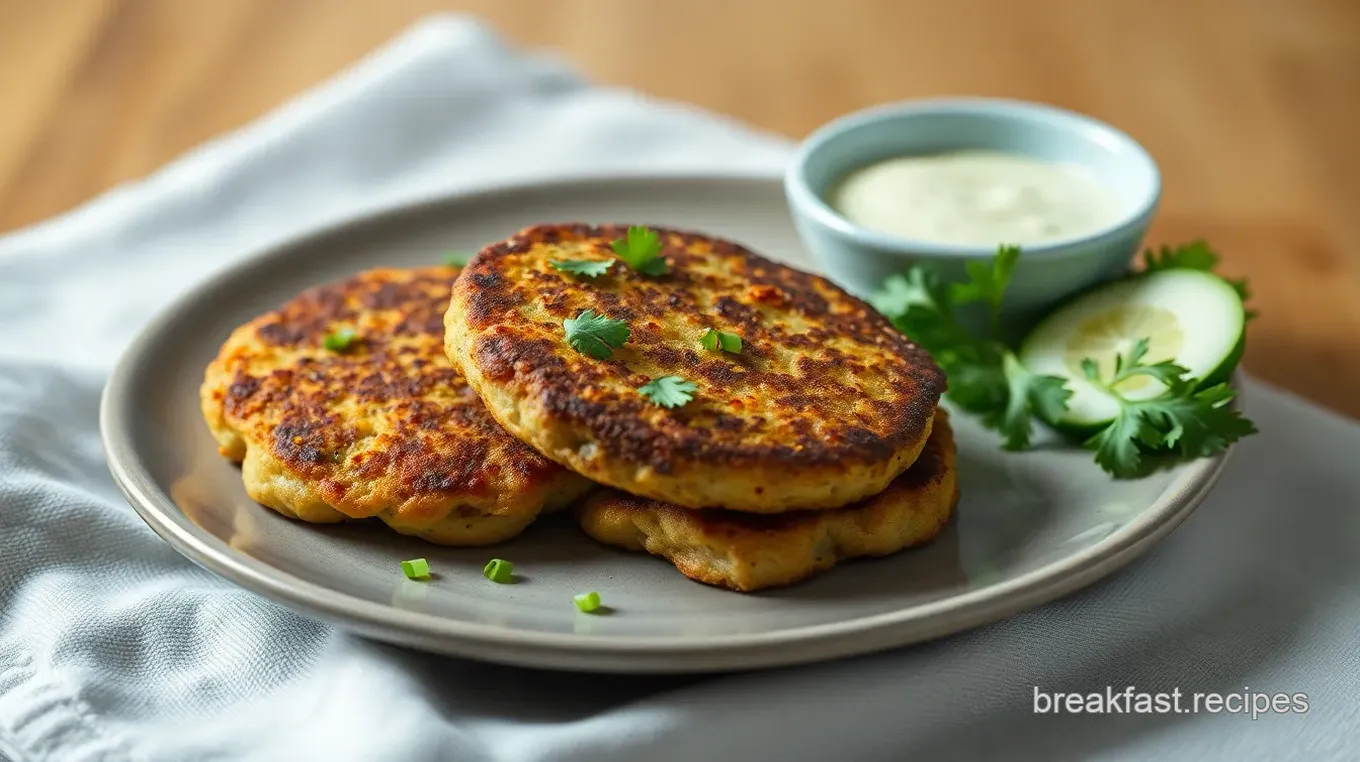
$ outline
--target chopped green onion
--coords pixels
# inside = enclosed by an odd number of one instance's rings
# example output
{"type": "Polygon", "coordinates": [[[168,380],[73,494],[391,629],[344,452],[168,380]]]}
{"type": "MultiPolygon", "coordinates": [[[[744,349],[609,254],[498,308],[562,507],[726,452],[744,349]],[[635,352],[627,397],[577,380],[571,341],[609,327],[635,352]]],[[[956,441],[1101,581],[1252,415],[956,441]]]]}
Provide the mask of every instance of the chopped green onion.
{"type": "Polygon", "coordinates": [[[403,572],[408,579],[417,580],[424,580],[429,579],[430,575],[429,564],[425,558],[419,558],[415,559],[401,561],[401,567],[403,572]]]}
{"type": "Polygon", "coordinates": [[[324,347],[328,350],[338,352],[342,352],[347,350],[352,345],[356,338],[356,332],[350,328],[344,328],[326,336],[323,341],[324,347]]]}
{"type": "Polygon", "coordinates": [[[496,558],[488,562],[483,569],[483,575],[494,582],[504,584],[509,582],[513,573],[513,564],[507,560],[496,558]]]}
{"type": "Polygon", "coordinates": [[[591,592],[576,594],[574,597],[575,604],[579,611],[586,613],[594,612],[600,607],[600,597],[598,592],[591,592]]]}
{"type": "Polygon", "coordinates": [[[740,353],[742,346],[742,341],[739,335],[720,331],[710,328],[700,337],[701,346],[708,351],[722,351],[730,353],[740,353]]]}

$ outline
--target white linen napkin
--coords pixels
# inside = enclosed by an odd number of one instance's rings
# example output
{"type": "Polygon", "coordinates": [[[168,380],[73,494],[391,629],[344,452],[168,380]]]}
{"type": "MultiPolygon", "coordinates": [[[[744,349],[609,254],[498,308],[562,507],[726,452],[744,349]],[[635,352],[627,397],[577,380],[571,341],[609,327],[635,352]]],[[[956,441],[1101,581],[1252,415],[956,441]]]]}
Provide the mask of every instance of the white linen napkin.
{"type": "Polygon", "coordinates": [[[203,147],[144,180],[115,190],[72,213],[0,239],[0,758],[38,762],[232,760],[746,760],[1055,759],[1360,759],[1360,426],[1257,383],[1246,390],[1246,409],[1263,431],[1241,445],[1212,498],[1147,557],[1090,590],[1003,622],[928,645],[818,666],[706,678],[597,677],[544,673],[425,655],[363,640],[293,613],[195,567],[157,538],[124,502],[107,473],[97,436],[96,408],[105,375],[129,339],[161,306],[190,285],[252,250],[341,218],[492,181],[598,171],[733,170],[778,172],[789,153],[788,142],[691,109],[587,85],[560,63],[513,52],[470,19],[436,16],[346,73],[244,130],[203,147]],[[1307,713],[1035,714],[1034,691],[1120,692],[1137,690],[1194,692],[1307,694],[1307,713]]]}

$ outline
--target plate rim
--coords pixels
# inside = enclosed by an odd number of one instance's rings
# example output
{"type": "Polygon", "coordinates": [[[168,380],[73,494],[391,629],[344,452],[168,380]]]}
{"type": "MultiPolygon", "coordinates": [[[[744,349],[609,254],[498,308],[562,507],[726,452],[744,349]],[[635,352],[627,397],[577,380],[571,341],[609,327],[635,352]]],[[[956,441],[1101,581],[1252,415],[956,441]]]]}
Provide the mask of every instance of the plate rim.
{"type": "MultiPolygon", "coordinates": [[[[447,206],[532,192],[565,192],[604,185],[713,184],[781,185],[778,173],[728,172],[609,173],[565,175],[546,180],[503,182],[394,202],[308,229],[252,251],[226,267],[210,273],[159,310],[124,348],[101,394],[99,416],[100,437],[111,476],[131,506],[150,528],[184,557],[242,587],[289,607],[378,639],[446,653],[523,666],[617,672],[671,673],[773,667],[856,655],[929,640],[994,622],[1068,595],[1122,567],[1174,530],[1209,495],[1233,449],[1194,462],[1132,521],[1093,545],[1009,580],[917,606],[842,621],[731,635],[637,636],[539,632],[453,619],[361,599],[295,576],[238,551],[194,524],[156,484],[134,444],[129,418],[133,416],[131,378],[182,312],[227,281],[291,255],[292,251],[322,239],[447,206]]],[[[1241,404],[1243,372],[1233,376],[1241,404]]]]}

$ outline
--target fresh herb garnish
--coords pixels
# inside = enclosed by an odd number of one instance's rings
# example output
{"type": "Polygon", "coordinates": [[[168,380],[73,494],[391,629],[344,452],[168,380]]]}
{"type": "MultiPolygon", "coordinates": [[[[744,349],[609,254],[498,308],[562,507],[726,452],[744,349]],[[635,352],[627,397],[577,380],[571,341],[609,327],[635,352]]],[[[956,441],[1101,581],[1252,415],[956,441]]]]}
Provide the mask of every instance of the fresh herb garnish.
{"type": "Polygon", "coordinates": [[[417,580],[428,580],[430,576],[430,571],[428,563],[425,558],[417,558],[415,559],[401,561],[400,565],[403,572],[408,579],[417,580]]]}
{"type": "Polygon", "coordinates": [[[955,305],[979,302],[987,303],[993,335],[998,333],[1002,305],[1005,291],[1021,252],[1018,247],[1001,245],[992,262],[970,261],[965,263],[965,270],[969,280],[951,284],[948,291],[949,299],[955,305]]]}
{"type": "Polygon", "coordinates": [[[501,584],[505,584],[510,582],[513,575],[513,563],[504,559],[494,558],[484,566],[483,573],[485,577],[494,582],[501,584]]]}
{"type": "Polygon", "coordinates": [[[659,235],[646,227],[632,226],[627,229],[626,237],[612,242],[611,246],[618,256],[632,269],[644,275],[657,276],[665,274],[668,270],[667,262],[659,256],[662,247],[659,235]]]}
{"type": "Polygon", "coordinates": [[[578,610],[584,613],[591,613],[600,608],[600,597],[598,592],[591,592],[576,594],[574,597],[574,602],[578,610]]]}
{"type": "Polygon", "coordinates": [[[616,260],[610,259],[608,260],[577,260],[549,261],[550,266],[559,271],[570,274],[593,278],[606,274],[616,260]]]}
{"type": "Polygon", "coordinates": [[[1051,425],[1058,421],[1067,410],[1067,401],[1072,395],[1072,391],[1066,387],[1064,379],[1058,376],[1038,374],[1028,371],[1012,352],[1006,351],[1003,355],[1003,371],[1007,384],[1006,406],[1004,410],[984,416],[984,423],[999,430],[1005,438],[1004,445],[1007,449],[1018,450],[1025,449],[1030,445],[1031,417],[1051,425]]]}
{"type": "MultiPolygon", "coordinates": [[[[962,408],[979,416],[983,423],[999,431],[1006,449],[1027,449],[1034,419],[1053,425],[1065,415],[1072,393],[1061,376],[1036,374],[1026,369],[1012,349],[997,338],[1004,292],[1019,255],[1018,248],[1002,246],[992,263],[968,263],[966,281],[942,286],[934,272],[921,265],[889,279],[869,301],[901,331],[930,353],[949,378],[948,397],[962,408]],[[968,303],[983,303],[989,308],[989,336],[977,336],[956,318],[955,308],[968,303]]],[[[1111,379],[1100,379],[1097,361],[1088,357],[1082,362],[1084,376],[1119,403],[1120,414],[1084,443],[1102,468],[1118,478],[1139,475],[1158,459],[1204,457],[1221,451],[1240,438],[1256,432],[1254,424],[1228,405],[1236,393],[1225,383],[1201,389],[1188,370],[1169,360],[1144,364],[1150,341],[1143,339],[1135,343],[1127,355],[1118,355],[1111,379]],[[1129,400],[1117,390],[1122,382],[1134,376],[1148,376],[1166,388],[1156,398],[1129,400]]],[[[1212,271],[1220,258],[1203,241],[1144,252],[1145,271],[1176,269],[1212,271]]],[[[1228,281],[1244,300],[1250,295],[1244,280],[1228,281]]]]}
{"type": "Polygon", "coordinates": [[[905,275],[891,276],[871,302],[901,331],[928,351],[949,379],[948,397],[964,409],[981,417],[983,423],[999,432],[1005,449],[1020,450],[1030,446],[1034,418],[1052,424],[1064,413],[1070,393],[1060,376],[1034,374],[1025,369],[1012,350],[997,337],[1004,293],[1020,253],[1018,246],[1001,246],[992,262],[970,262],[966,265],[967,281],[942,286],[933,272],[917,265],[905,275]],[[957,306],[978,302],[987,304],[991,336],[977,336],[960,323],[954,311],[957,306]]]}
{"type": "Polygon", "coordinates": [[[742,348],[742,339],[736,334],[724,332],[709,328],[700,336],[700,343],[703,348],[709,351],[724,351],[730,353],[740,353],[742,348]]]}
{"type": "Polygon", "coordinates": [[[691,401],[698,387],[694,383],[676,376],[664,376],[650,381],[637,390],[655,404],[667,408],[681,407],[691,401]]]}
{"type": "Polygon", "coordinates": [[[343,328],[325,336],[323,340],[323,345],[326,350],[337,352],[345,352],[352,346],[358,336],[352,328],[343,328]]]}
{"type": "MultiPolygon", "coordinates": [[[[1144,272],[1151,272],[1170,269],[1187,269],[1214,272],[1220,260],[1220,256],[1203,240],[1196,240],[1174,247],[1163,245],[1156,250],[1146,249],[1143,254],[1144,272]]],[[[1226,282],[1234,288],[1244,303],[1252,296],[1245,278],[1232,279],[1224,278],[1226,282]]],[[[1257,316],[1256,310],[1246,310],[1246,318],[1249,320],[1257,316]]]]}
{"type": "Polygon", "coordinates": [[[445,266],[452,267],[464,267],[470,259],[472,255],[467,253],[459,252],[447,253],[443,258],[442,262],[445,266]]]}
{"type": "Polygon", "coordinates": [[[563,325],[566,338],[570,346],[579,352],[596,359],[608,359],[612,354],[612,350],[621,346],[628,340],[630,333],[629,327],[624,321],[611,319],[590,310],[585,310],[575,318],[564,319],[563,325]]]}
{"type": "Polygon", "coordinates": [[[1147,464],[1144,456],[1167,453],[1190,459],[1212,455],[1225,449],[1234,442],[1257,431],[1254,424],[1229,405],[1236,394],[1225,382],[1197,391],[1188,370],[1170,360],[1147,364],[1142,362],[1148,350],[1149,339],[1137,340],[1127,355],[1117,355],[1113,375],[1108,379],[1100,379],[1097,363],[1089,357],[1082,361],[1083,372],[1090,382],[1119,402],[1120,412],[1112,422],[1085,442],[1086,448],[1094,452],[1096,461],[1109,473],[1121,479],[1142,475],[1147,464]],[[1149,376],[1167,387],[1166,392],[1150,399],[1128,400],[1116,389],[1121,382],[1138,375],[1149,376]]]}

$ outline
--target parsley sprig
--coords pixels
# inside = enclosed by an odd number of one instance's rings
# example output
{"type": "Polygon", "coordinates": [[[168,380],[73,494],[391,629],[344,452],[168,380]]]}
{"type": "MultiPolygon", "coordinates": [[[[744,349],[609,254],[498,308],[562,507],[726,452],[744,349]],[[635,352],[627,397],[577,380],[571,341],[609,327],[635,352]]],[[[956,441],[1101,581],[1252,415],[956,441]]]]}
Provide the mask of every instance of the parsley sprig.
{"type": "Polygon", "coordinates": [[[659,235],[654,231],[642,226],[630,226],[624,238],[612,242],[611,247],[627,266],[643,275],[658,276],[669,272],[666,260],[660,257],[662,247],[659,235]]]}
{"type": "Polygon", "coordinates": [[[549,262],[550,266],[556,270],[570,274],[593,278],[605,275],[615,262],[614,258],[607,260],[554,260],[549,262]]]}
{"type": "Polygon", "coordinates": [[[575,318],[568,318],[563,321],[565,337],[570,346],[577,351],[595,359],[607,359],[612,356],[612,350],[620,347],[630,338],[630,329],[626,322],[609,318],[592,310],[585,310],[575,318]]]}
{"type": "Polygon", "coordinates": [[[1101,379],[1096,361],[1089,358],[1082,360],[1083,373],[1090,382],[1119,402],[1120,411],[1115,420],[1085,442],[1085,447],[1095,453],[1095,459],[1106,471],[1119,478],[1142,476],[1156,459],[1147,456],[1170,455],[1191,459],[1216,454],[1241,438],[1257,432],[1255,425],[1229,404],[1236,394],[1225,382],[1198,391],[1187,369],[1169,360],[1144,364],[1149,342],[1146,338],[1137,341],[1126,355],[1117,355],[1114,371],[1110,379],[1101,379]],[[1150,377],[1168,387],[1166,392],[1150,399],[1128,400],[1117,389],[1123,381],[1141,375],[1150,377]]]}
{"type": "Polygon", "coordinates": [[[948,397],[962,408],[979,416],[984,424],[998,431],[1005,449],[1020,450],[1030,447],[1034,419],[1053,424],[1062,415],[1071,392],[1060,377],[1029,372],[1010,349],[998,338],[1003,297],[1020,252],[1017,246],[1001,246],[992,262],[973,261],[966,264],[967,281],[942,286],[933,272],[917,265],[905,275],[890,276],[882,291],[873,298],[874,307],[890,318],[894,326],[926,349],[949,378],[948,397]],[[971,303],[984,303],[988,309],[990,336],[976,336],[959,321],[954,308],[971,303]]]}
{"type": "Polygon", "coordinates": [[[696,384],[677,376],[666,376],[653,379],[638,389],[639,393],[655,404],[667,408],[673,408],[682,406],[690,402],[698,388],[696,384]]]}
{"type": "MultiPolygon", "coordinates": [[[[969,262],[966,281],[942,286],[934,272],[922,266],[889,278],[870,302],[900,330],[928,351],[949,378],[948,398],[1000,433],[1004,448],[1017,450],[1029,448],[1034,419],[1052,425],[1063,416],[1072,393],[1060,376],[1035,374],[1024,367],[1010,347],[999,340],[1000,312],[1005,290],[1020,252],[1016,247],[1001,246],[993,262],[969,262]],[[979,302],[988,306],[990,335],[977,336],[956,319],[956,306],[979,302]]],[[[1143,475],[1160,460],[1206,457],[1257,431],[1255,425],[1229,404],[1236,394],[1225,382],[1202,389],[1187,369],[1169,360],[1145,364],[1149,341],[1137,341],[1126,355],[1118,355],[1111,378],[1100,379],[1098,364],[1089,357],[1082,362],[1084,376],[1120,404],[1119,416],[1084,442],[1103,470],[1120,479],[1143,475]],[[1155,398],[1128,400],[1117,390],[1124,380],[1142,375],[1160,382],[1166,389],[1155,398]]],[[[1213,271],[1220,257],[1202,241],[1144,252],[1144,270],[1189,269],[1213,271]]],[[[1227,280],[1245,300],[1250,293],[1244,280],[1227,280]]]]}

